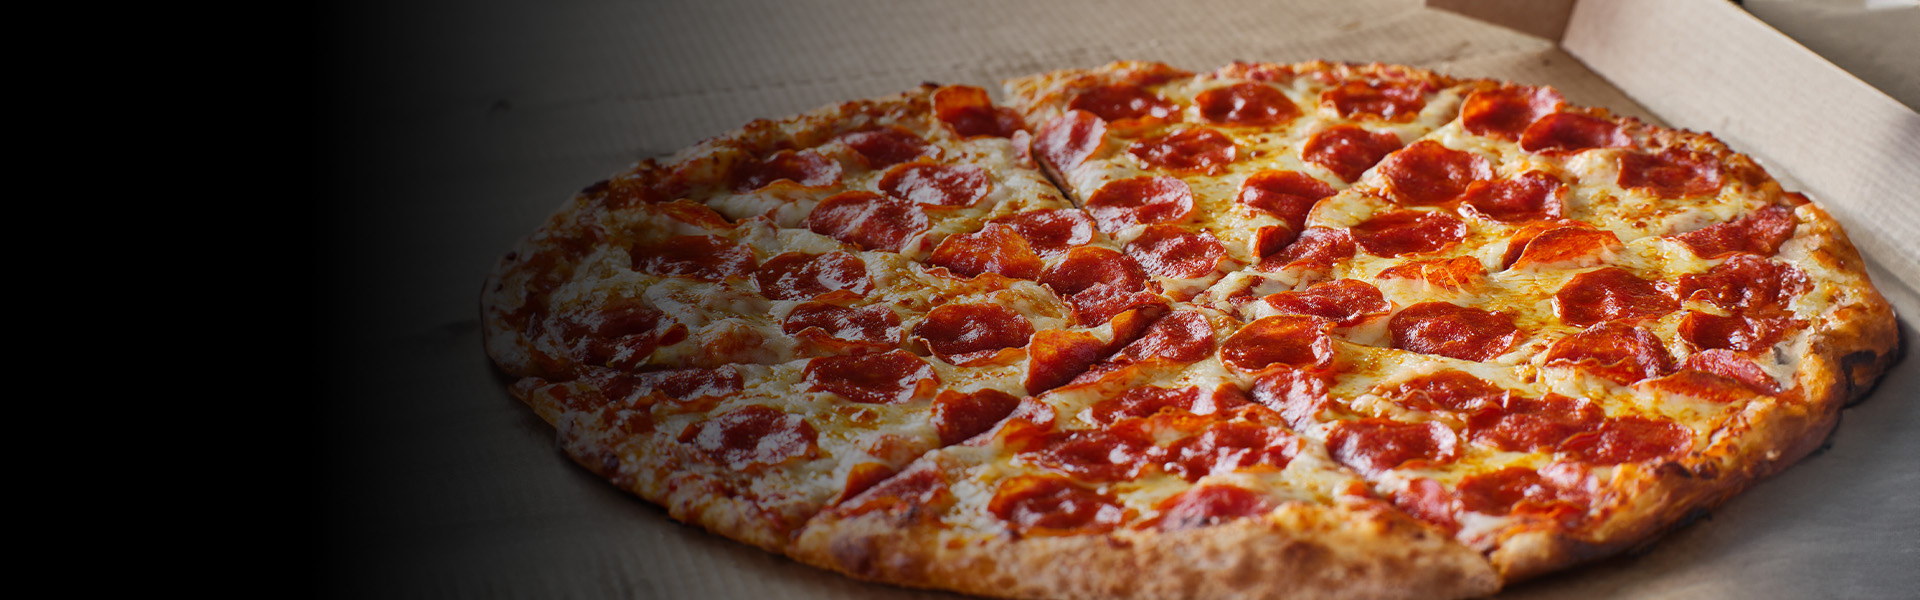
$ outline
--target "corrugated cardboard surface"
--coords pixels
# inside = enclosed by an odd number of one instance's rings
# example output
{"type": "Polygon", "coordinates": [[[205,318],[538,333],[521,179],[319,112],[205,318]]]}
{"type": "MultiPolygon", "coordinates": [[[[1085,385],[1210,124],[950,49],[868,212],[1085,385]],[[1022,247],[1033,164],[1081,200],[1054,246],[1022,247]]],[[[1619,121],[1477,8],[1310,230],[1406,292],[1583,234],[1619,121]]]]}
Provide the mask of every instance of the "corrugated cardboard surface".
{"type": "MultiPolygon", "coordinates": [[[[757,117],[776,117],[847,99],[892,93],[928,80],[995,87],[1001,78],[1122,59],[1160,60],[1197,71],[1231,61],[1377,60],[1559,87],[1572,100],[1650,119],[1656,116],[1547,41],[1404,0],[1147,2],[672,1],[438,2],[338,7],[324,37],[331,119],[322,123],[336,175],[322,183],[323,371],[318,579],[325,594],[358,597],[911,598],[952,596],[869,585],[811,569],[683,525],[574,466],[554,448],[552,430],[506,394],[480,349],[476,304],[480,283],[498,255],[576,189],[644,157],[664,154],[757,117]]],[[[1830,448],[1639,553],[1517,587],[1509,597],[1910,597],[1920,582],[1920,410],[1920,372],[1900,366],[1868,401],[1847,411],[1830,448]]],[[[1885,274],[1878,279],[1903,314],[1920,314],[1920,298],[1885,274]]],[[[1906,220],[1919,213],[1910,190],[1880,210],[1906,220]]],[[[1880,166],[1913,165],[1912,156],[1881,156],[1880,166]]],[[[1889,238],[1893,248],[1915,248],[1912,238],[1889,238]]],[[[1851,167],[1857,177],[1876,177],[1870,165],[1851,167]]]]}

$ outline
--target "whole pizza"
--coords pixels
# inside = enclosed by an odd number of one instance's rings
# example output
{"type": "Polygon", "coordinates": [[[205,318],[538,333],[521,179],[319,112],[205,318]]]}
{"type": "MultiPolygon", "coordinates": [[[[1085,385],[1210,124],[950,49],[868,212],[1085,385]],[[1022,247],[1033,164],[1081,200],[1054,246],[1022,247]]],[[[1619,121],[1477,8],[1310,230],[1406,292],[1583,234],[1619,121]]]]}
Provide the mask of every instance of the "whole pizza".
{"type": "Polygon", "coordinates": [[[927,85],[894,97],[849,102],[783,120],[764,120],[589,186],[502,259],[483,294],[487,351],[576,462],[687,522],[797,560],[867,580],[1009,598],[1450,598],[1489,594],[1510,583],[1644,543],[1798,459],[1823,442],[1841,406],[1868,390],[1897,351],[1894,317],[1843,231],[1824,210],[1708,134],[1671,130],[1568,103],[1555,90],[1377,64],[1236,64],[1198,75],[1155,63],[1124,62],[1007,81],[1005,105],[978,87],[927,85]]]}

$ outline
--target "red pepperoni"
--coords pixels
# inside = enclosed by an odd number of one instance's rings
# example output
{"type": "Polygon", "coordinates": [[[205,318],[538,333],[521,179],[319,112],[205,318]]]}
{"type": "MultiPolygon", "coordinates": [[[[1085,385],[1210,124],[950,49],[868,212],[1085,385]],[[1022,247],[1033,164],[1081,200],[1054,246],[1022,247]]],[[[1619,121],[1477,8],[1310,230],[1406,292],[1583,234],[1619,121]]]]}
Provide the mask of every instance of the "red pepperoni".
{"type": "Polygon", "coordinates": [[[1018,312],[1006,307],[992,304],[945,304],[933,309],[913,330],[914,335],[923,339],[934,354],[952,364],[967,366],[985,362],[995,357],[1002,349],[1024,347],[1034,333],[1032,323],[1018,312]]]}
{"type": "Polygon", "coordinates": [[[649,205],[652,210],[681,222],[707,229],[724,229],[732,226],[729,221],[712,208],[706,205],[683,199],[649,205]]]}
{"type": "Polygon", "coordinates": [[[1609,420],[1597,430],[1573,436],[1561,444],[1559,449],[1587,462],[1603,465],[1639,462],[1656,459],[1670,459],[1679,457],[1691,449],[1692,432],[1683,426],[1668,420],[1629,416],[1609,420]]]}
{"type": "Polygon", "coordinates": [[[1319,317],[1295,315],[1280,315],[1263,318],[1250,323],[1223,342],[1220,351],[1222,361],[1228,365],[1246,372],[1259,372],[1274,366],[1304,367],[1309,366],[1323,367],[1331,364],[1333,353],[1332,338],[1327,334],[1332,322],[1319,317]]]}
{"type": "Polygon", "coordinates": [[[1145,291],[1129,291],[1120,286],[1100,282],[1066,298],[1069,305],[1073,324],[1077,326],[1097,326],[1105,323],[1119,315],[1133,309],[1161,304],[1163,299],[1154,293],[1145,291]]]}
{"type": "Polygon", "coordinates": [[[1348,182],[1356,181],[1366,170],[1403,145],[1398,135],[1390,131],[1372,132],[1353,125],[1338,125],[1313,134],[1302,147],[1302,160],[1315,164],[1327,169],[1348,182]]]}
{"type": "Polygon", "coordinates": [[[1125,418],[1144,418],[1163,413],[1176,414],[1205,415],[1214,414],[1224,407],[1214,405],[1214,396],[1201,394],[1196,386],[1174,389],[1153,386],[1142,386],[1128,389],[1117,396],[1101,400],[1090,407],[1090,420],[1101,425],[1110,425],[1125,418]]]}
{"type": "Polygon", "coordinates": [[[1213,351],[1215,342],[1213,328],[1202,314],[1190,311],[1178,311],[1160,319],[1147,329],[1144,335],[1121,349],[1111,361],[1122,363],[1133,363],[1156,359],[1179,363],[1190,363],[1203,359],[1213,351]]]}
{"type": "Polygon", "coordinates": [[[1155,524],[1159,529],[1171,531],[1207,527],[1236,519],[1261,515],[1271,511],[1273,506],[1264,496],[1245,489],[1228,485],[1217,484],[1197,487],[1169,498],[1156,507],[1162,513],[1155,524]]]}
{"type": "Polygon", "coordinates": [[[1474,441],[1507,451],[1529,451],[1554,447],[1569,436],[1594,430],[1605,421],[1604,411],[1592,402],[1549,393],[1544,399],[1509,397],[1498,407],[1473,414],[1469,419],[1468,429],[1474,441]]]}
{"type": "Polygon", "coordinates": [[[1443,464],[1453,461],[1458,456],[1457,437],[1449,428],[1439,422],[1403,423],[1385,419],[1368,418],[1356,421],[1340,421],[1332,428],[1327,441],[1328,448],[1336,460],[1365,474],[1375,474],[1404,466],[1418,468],[1426,464],[1443,464]]]}
{"type": "Polygon", "coordinates": [[[935,115],[961,137],[991,136],[998,137],[1010,137],[1022,128],[1019,116],[1008,108],[993,107],[985,89],[971,86],[943,86],[935,91],[933,98],[935,115]]]}
{"type": "Polygon", "coordinates": [[[849,468],[845,486],[833,502],[843,502],[860,494],[877,484],[895,475],[895,470],[883,464],[867,462],[856,464],[849,468]]]}
{"type": "Polygon", "coordinates": [[[1106,122],[1093,114],[1082,111],[1070,111],[1048,121],[1040,130],[1032,144],[1034,152],[1045,162],[1062,174],[1078,166],[1098,151],[1104,142],[1107,128],[1106,122]]]}
{"type": "Polygon", "coordinates": [[[1581,505],[1591,500],[1579,492],[1562,488],[1533,469],[1522,467],[1510,467],[1499,471],[1469,476],[1460,482],[1458,494],[1463,509],[1483,514],[1499,516],[1517,513],[1578,513],[1583,515],[1586,511],[1581,505]]]}
{"type": "Polygon", "coordinates": [[[853,402],[869,404],[895,404],[912,400],[920,390],[938,382],[937,375],[923,359],[903,350],[896,350],[891,352],[845,356],[835,356],[812,359],[804,369],[805,379],[816,388],[835,393],[853,402]]]}
{"type": "Polygon", "coordinates": [[[1394,337],[1392,347],[1409,351],[1475,361],[1486,361],[1505,353],[1520,337],[1511,317],[1503,313],[1459,306],[1444,302],[1427,302],[1413,305],[1394,315],[1388,323],[1394,337]]]}
{"type": "Polygon", "coordinates": [[[1217,173],[1236,158],[1237,149],[1232,140],[1212,129],[1197,127],[1170,134],[1141,140],[1130,146],[1128,152],[1148,166],[1177,171],[1197,171],[1212,174],[1217,173]]]}
{"type": "Polygon", "coordinates": [[[1621,154],[1618,165],[1619,171],[1616,183],[1621,187],[1638,189],[1661,198],[1676,198],[1715,193],[1722,187],[1721,165],[1710,155],[1703,155],[1675,148],[1666,150],[1656,155],[1633,153],[1621,154]]]}
{"type": "Polygon", "coordinates": [[[1393,499],[1394,504],[1418,519],[1434,524],[1450,534],[1457,532],[1460,527],[1454,516],[1455,497],[1451,490],[1434,480],[1422,477],[1412,480],[1406,489],[1394,494],[1393,499]]]}
{"type": "Polygon", "coordinates": [[[1749,389],[1765,394],[1774,395],[1781,391],[1778,382],[1763,370],[1752,360],[1727,350],[1711,349],[1693,353],[1686,362],[1684,368],[1688,370],[1711,374],[1737,382],[1749,389]]]}
{"type": "Polygon", "coordinates": [[[1450,259],[1432,259],[1411,261],[1384,269],[1376,275],[1376,279],[1413,279],[1423,281],[1428,285],[1437,288],[1456,291],[1471,288],[1484,280],[1486,272],[1479,260],[1471,257],[1458,257],[1450,259]]]}
{"type": "Polygon", "coordinates": [[[929,264],[947,268],[951,273],[970,278],[987,272],[1019,279],[1033,279],[1040,276],[1046,264],[1011,226],[988,222],[984,229],[974,233],[948,236],[934,251],[928,259],[929,264]]]}
{"type": "Polygon", "coordinates": [[[663,243],[633,248],[630,252],[633,270],[664,276],[684,276],[709,281],[719,281],[728,277],[745,275],[756,268],[756,260],[751,249],[719,236],[678,236],[663,243]]]}
{"type": "Polygon", "coordinates": [[[1069,109],[1086,111],[1108,122],[1135,119],[1173,120],[1178,118],[1178,106],[1137,85],[1118,84],[1098,87],[1080,93],[1069,103],[1069,109]]]}
{"type": "Polygon", "coordinates": [[[1150,225],[1137,237],[1126,245],[1125,249],[1128,254],[1138,258],[1140,263],[1149,271],[1160,276],[1179,279],[1199,277],[1212,273],[1226,253],[1224,246],[1210,232],[1194,231],[1176,225],[1150,225]]]}
{"type": "Polygon", "coordinates": [[[938,432],[942,446],[957,444],[989,430],[1012,413],[1019,404],[1019,398],[1005,392],[989,388],[985,388],[971,393],[962,393],[950,390],[941,391],[933,402],[931,421],[938,432]]]}
{"type": "Polygon", "coordinates": [[[634,376],[635,391],[643,395],[659,394],[674,401],[685,402],[730,396],[741,391],[744,385],[743,378],[737,369],[730,365],[717,368],[685,368],[641,373],[634,376]]]}
{"type": "Polygon", "coordinates": [[[1466,228],[1463,220],[1443,212],[1392,210],[1377,213],[1365,222],[1350,228],[1353,241],[1360,249],[1377,256],[1394,257],[1406,254],[1437,251],[1448,247],[1464,239],[1466,228]]]}
{"type": "Polygon", "coordinates": [[[838,141],[854,149],[871,169],[883,169],[896,164],[938,156],[941,151],[937,147],[927,144],[925,140],[912,132],[896,126],[878,128],[847,133],[837,137],[838,141]]]}
{"type": "Polygon", "coordinates": [[[674,343],[685,336],[686,328],[656,309],[639,305],[619,305],[596,310],[568,312],[549,317],[541,329],[557,332],[566,357],[580,364],[630,370],[643,364],[659,345],[674,343]]]}
{"type": "Polygon", "coordinates": [[[1552,88],[1541,87],[1510,86],[1497,89],[1473,92],[1465,101],[1461,111],[1462,126],[1471,134],[1510,140],[1517,139],[1532,123],[1558,109],[1564,102],[1562,96],[1552,88]]]}
{"type": "Polygon", "coordinates": [[[1520,139],[1521,149],[1530,152],[1576,152],[1597,148],[1626,147],[1632,145],[1632,140],[1622,130],[1619,124],[1611,120],[1573,113],[1555,113],[1544,117],[1527,128],[1520,139]]]}
{"type": "Polygon", "coordinates": [[[927,523],[936,520],[941,508],[950,505],[954,498],[943,475],[935,468],[913,468],[898,476],[882,481],[835,508],[842,515],[855,516],[883,510],[900,521],[927,523]]]}
{"type": "Polygon", "coordinates": [[[1689,369],[1684,369],[1670,375],[1649,381],[1645,385],[1649,388],[1725,404],[1745,401],[1753,398],[1761,392],[1742,382],[1725,376],[1689,369]]]}
{"type": "Polygon", "coordinates": [[[1462,210],[1496,221],[1512,223],[1560,218],[1564,213],[1564,200],[1568,189],[1558,178],[1540,171],[1529,171],[1515,178],[1475,183],[1461,195],[1462,210]]]}
{"type": "Polygon", "coordinates": [[[1776,262],[1745,254],[1737,254],[1702,274],[1681,276],[1678,287],[1681,299],[1707,303],[1730,311],[1772,309],[1784,308],[1791,303],[1794,297],[1812,288],[1805,273],[1790,264],[1776,262]]]}
{"type": "Polygon", "coordinates": [[[1149,280],[1143,267],[1131,257],[1114,250],[1095,246],[1087,246],[1070,250],[1064,259],[1047,270],[1039,280],[1061,295],[1073,295],[1099,284],[1110,284],[1121,290],[1143,290],[1149,280]]]}
{"type": "Polygon", "coordinates": [[[1264,257],[1272,255],[1283,250],[1297,239],[1298,230],[1284,226],[1266,226],[1257,228],[1250,245],[1255,257],[1264,257]]]}
{"type": "Polygon", "coordinates": [[[873,305],[855,309],[822,302],[806,302],[795,307],[782,323],[782,331],[797,338],[807,339],[843,350],[884,350],[898,345],[901,322],[897,314],[884,305],[873,305]]]}
{"type": "Polygon", "coordinates": [[[1046,258],[1052,258],[1072,248],[1091,242],[1094,229],[1093,219],[1083,211],[1069,208],[1030,211],[993,219],[991,222],[1010,226],[1025,240],[1033,251],[1046,258]]]}
{"type": "Polygon", "coordinates": [[[1741,218],[1689,232],[1670,236],[1687,245],[1698,257],[1711,259],[1742,252],[1771,257],[1779,246],[1792,236],[1796,223],[1792,209],[1777,205],[1769,205],[1741,218]]]}
{"type": "Polygon", "coordinates": [[[1027,347],[1029,371],[1024,382],[1028,394],[1033,395],[1067,384],[1075,377],[1100,360],[1107,350],[1107,344],[1090,334],[1084,332],[1055,330],[1049,329],[1035,333],[1027,347]]]}
{"type": "Polygon", "coordinates": [[[1407,380],[1380,394],[1403,406],[1424,411],[1446,410],[1465,413],[1503,406],[1510,393],[1504,388],[1464,372],[1456,370],[1443,370],[1431,374],[1423,375],[1407,380]]]}
{"type": "Polygon", "coordinates": [[[1318,201],[1334,194],[1335,190],[1327,184],[1304,174],[1290,171],[1262,171],[1247,178],[1235,198],[1236,202],[1265,212],[1283,221],[1295,232],[1304,229],[1306,219],[1310,210],[1318,201]]]}
{"type": "Polygon", "coordinates": [[[1257,465],[1264,465],[1277,470],[1285,468],[1292,459],[1296,442],[1293,436],[1280,430],[1244,422],[1223,422],[1212,424],[1200,435],[1179,440],[1168,448],[1163,467],[1168,473],[1193,482],[1213,473],[1227,473],[1257,465]]]}
{"type": "Polygon", "coordinates": [[[803,225],[810,230],[865,249],[898,251],[910,239],[929,229],[929,222],[926,214],[914,203],[895,199],[868,192],[855,191],[842,193],[823,200],[808,216],[803,225]]]}
{"type": "Polygon", "coordinates": [[[985,170],[976,166],[915,163],[896,166],[888,171],[880,181],[879,188],[887,195],[922,205],[938,207],[963,207],[975,205],[992,190],[993,184],[985,170]]]}
{"type": "Polygon", "coordinates": [[[988,504],[989,511],[1008,524],[1015,533],[1023,535],[1058,535],[1096,533],[1112,530],[1127,518],[1127,513],[1112,497],[1080,487],[1061,477],[1025,475],[1012,478],[1002,483],[988,504]]]}
{"type": "Polygon", "coordinates": [[[1319,413],[1331,407],[1328,389],[1331,385],[1330,374],[1323,371],[1311,371],[1282,368],[1276,368],[1268,371],[1255,381],[1252,391],[1253,400],[1281,414],[1283,418],[1297,429],[1303,428],[1317,420],[1319,413]]]}
{"type": "Polygon", "coordinates": [[[1202,117],[1209,122],[1224,125],[1265,126],[1276,125],[1290,120],[1300,115],[1300,109],[1278,89],[1264,84],[1249,82],[1241,82],[1229,86],[1207,90],[1197,95],[1194,99],[1202,117]]]}
{"type": "Polygon", "coordinates": [[[1703,349],[1722,349],[1742,353],[1752,353],[1770,349],[1788,333],[1800,323],[1786,315],[1756,315],[1741,313],[1723,317],[1701,312],[1689,311],[1679,324],[1679,335],[1695,347],[1703,349]]]}
{"type": "Polygon", "coordinates": [[[816,254],[791,252],[777,256],[763,264],[753,275],[764,297],[774,300],[810,300],[831,292],[844,291],[856,296],[863,296],[873,289],[864,261],[854,255],[843,252],[816,254]]]}
{"type": "Polygon", "coordinates": [[[777,181],[786,180],[804,187],[819,188],[834,185],[839,181],[841,169],[838,163],[813,151],[802,151],[782,150],[762,159],[749,161],[739,166],[731,175],[732,189],[737,192],[747,192],[763,188],[777,181]]]}
{"type": "Polygon", "coordinates": [[[1072,477],[1077,481],[1110,482],[1134,479],[1156,451],[1152,440],[1135,427],[1050,432],[1018,442],[1020,458],[1072,477]]]}
{"type": "Polygon", "coordinates": [[[1409,121],[1425,106],[1424,89],[1411,82],[1364,82],[1354,81],[1321,93],[1321,102],[1330,106],[1345,118],[1351,119],[1359,115],[1372,115],[1391,121],[1409,121]]]}
{"type": "Polygon", "coordinates": [[[1101,230],[1108,233],[1116,233],[1131,226],[1183,220],[1192,210],[1194,205],[1194,195],[1186,183],[1176,178],[1164,176],[1154,176],[1111,181],[1092,194],[1085,204],[1101,230]]]}
{"type": "Polygon", "coordinates": [[[1619,267],[1607,267],[1576,275],[1554,295],[1555,314],[1568,325],[1585,326],[1618,319],[1652,319],[1676,311],[1679,306],[1665,283],[1646,281],[1619,267]]]}
{"type": "MultiPolygon", "coordinates": [[[[1591,264],[1605,257],[1607,253],[1622,246],[1618,238],[1613,232],[1582,226],[1565,226],[1547,230],[1526,240],[1516,256],[1514,250],[1515,246],[1509,245],[1507,262],[1507,268],[1522,268],[1543,266],[1591,264]]],[[[1516,236],[1515,242],[1521,242],[1516,236]]]]}
{"type": "Polygon", "coordinates": [[[1432,205],[1445,203],[1460,197],[1472,184],[1493,181],[1494,175],[1490,162],[1478,154],[1451,149],[1431,140],[1422,140],[1394,153],[1379,164],[1378,171],[1385,180],[1385,192],[1388,197],[1403,205],[1432,205]]]}
{"type": "Polygon", "coordinates": [[[1276,293],[1265,297],[1264,301],[1283,314],[1311,315],[1326,318],[1340,326],[1349,326],[1357,324],[1372,316],[1388,314],[1392,306],[1387,303],[1378,288],[1365,282],[1352,279],[1342,279],[1313,285],[1304,291],[1292,291],[1276,293]]]}
{"type": "Polygon", "coordinates": [[[793,459],[815,457],[819,451],[816,445],[817,432],[813,426],[801,417],[772,407],[753,405],[733,410],[706,421],[689,425],[678,437],[679,442],[688,444],[730,469],[739,471],[755,465],[768,466],[777,465],[793,459]]]}
{"type": "Polygon", "coordinates": [[[1299,238],[1280,252],[1265,257],[1258,266],[1258,270],[1271,272],[1294,268],[1302,268],[1314,270],[1326,270],[1338,261],[1353,257],[1355,253],[1355,246],[1348,230],[1319,227],[1311,227],[1302,232],[1299,238]]]}
{"type": "Polygon", "coordinates": [[[1623,321],[1608,321],[1556,341],[1546,353],[1546,364],[1550,366],[1574,366],[1625,385],[1670,373],[1674,370],[1673,359],[1657,336],[1646,330],[1623,321]]]}

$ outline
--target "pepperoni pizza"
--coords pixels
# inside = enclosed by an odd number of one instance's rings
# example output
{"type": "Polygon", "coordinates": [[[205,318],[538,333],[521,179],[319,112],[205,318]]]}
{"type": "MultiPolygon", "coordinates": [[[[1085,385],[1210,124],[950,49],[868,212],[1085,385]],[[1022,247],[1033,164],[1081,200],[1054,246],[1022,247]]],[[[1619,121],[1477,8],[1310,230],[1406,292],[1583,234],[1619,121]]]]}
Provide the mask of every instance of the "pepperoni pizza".
{"type": "Polygon", "coordinates": [[[1003,597],[1464,597],[1641,543],[1800,458],[1823,440],[1842,405],[1870,387],[1897,351],[1893,317],[1843,232],[1822,209],[1708,135],[1665,129],[1568,103],[1554,90],[1383,65],[1237,64],[1199,75],[1159,64],[1127,62],[1011,80],[1005,107],[977,87],[938,85],[749,126],[588,187],[503,259],[482,296],[488,352],[577,462],[691,523],[799,560],[869,580],[1003,597]]]}

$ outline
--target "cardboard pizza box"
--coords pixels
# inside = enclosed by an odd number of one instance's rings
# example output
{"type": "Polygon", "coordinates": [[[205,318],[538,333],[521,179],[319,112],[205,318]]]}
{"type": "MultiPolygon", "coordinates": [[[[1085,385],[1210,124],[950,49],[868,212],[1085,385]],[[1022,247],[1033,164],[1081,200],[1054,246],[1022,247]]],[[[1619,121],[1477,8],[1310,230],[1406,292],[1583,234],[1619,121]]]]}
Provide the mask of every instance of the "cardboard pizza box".
{"type": "MultiPolygon", "coordinates": [[[[321,51],[329,104],[327,205],[321,210],[323,303],[319,579],[322,594],[352,597],[819,598],[900,599],[958,596],[855,582],[687,526],[575,466],[554,448],[554,431],[508,394],[480,348],[476,302],[480,283],[501,253],[577,189],[645,157],[664,155],[757,118],[785,116],[833,102],[893,93],[927,81],[996,87],[1006,77],[1136,58],[1202,71],[1232,60],[1287,62],[1316,59],[1399,63],[1560,88],[1572,102],[1715,134],[1834,211],[1872,263],[1875,281],[1903,315],[1920,314],[1920,117],[1721,0],[1220,0],[1190,3],[1088,0],[955,2],[702,0],[525,2],[424,0],[329,6],[321,51]]],[[[1846,410],[1830,446],[1645,549],[1513,587],[1502,598],[1675,598],[1908,597],[1920,586],[1920,461],[1920,371],[1901,364],[1863,402],[1846,410]]]]}

